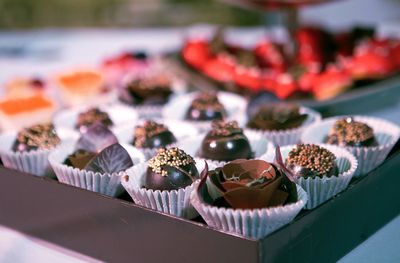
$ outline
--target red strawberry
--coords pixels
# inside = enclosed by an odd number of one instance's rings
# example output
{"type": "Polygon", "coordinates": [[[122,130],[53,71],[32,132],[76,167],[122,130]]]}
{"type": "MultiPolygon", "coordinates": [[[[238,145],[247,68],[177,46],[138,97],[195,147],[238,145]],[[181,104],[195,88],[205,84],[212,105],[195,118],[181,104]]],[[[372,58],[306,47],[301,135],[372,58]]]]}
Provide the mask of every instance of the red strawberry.
{"type": "Polygon", "coordinates": [[[252,67],[243,67],[239,66],[238,68],[237,66],[235,73],[235,77],[234,79],[236,84],[243,87],[251,89],[253,91],[258,91],[261,87],[262,83],[261,74],[258,68],[252,67]]]}
{"type": "Polygon", "coordinates": [[[280,73],[276,72],[278,71],[271,70],[267,70],[269,71],[265,71],[262,76],[262,88],[268,91],[273,92],[275,91],[277,85],[276,81],[277,77],[280,73]]]}
{"type": "Polygon", "coordinates": [[[218,81],[224,82],[228,82],[233,80],[234,79],[235,71],[236,67],[234,59],[230,56],[226,54],[219,54],[217,57],[209,60],[203,65],[203,70],[202,68],[203,73],[209,77],[218,81]]]}
{"type": "Polygon", "coordinates": [[[267,41],[262,41],[255,46],[254,52],[261,67],[271,67],[278,70],[283,70],[286,68],[284,56],[282,51],[277,45],[267,41]]]}
{"type": "Polygon", "coordinates": [[[400,40],[395,40],[397,41],[394,41],[392,49],[392,54],[391,56],[395,65],[396,69],[396,71],[399,71],[400,69],[400,40]]]}
{"type": "Polygon", "coordinates": [[[211,56],[210,53],[209,43],[203,40],[191,40],[187,42],[186,41],[185,45],[182,50],[182,54],[183,58],[185,61],[187,63],[191,66],[200,70],[211,56]]]}
{"type": "Polygon", "coordinates": [[[348,89],[352,87],[352,80],[351,75],[347,73],[344,69],[340,69],[334,66],[329,66],[325,71],[319,74],[314,78],[313,83],[313,88],[312,90],[313,94],[317,100],[327,100],[337,96],[338,95],[348,89]]]}
{"type": "Polygon", "coordinates": [[[313,87],[313,84],[315,80],[319,74],[320,70],[320,68],[319,66],[315,66],[310,68],[304,73],[299,77],[298,81],[299,89],[304,92],[311,92],[313,87]]]}
{"type": "Polygon", "coordinates": [[[292,95],[297,91],[298,91],[298,86],[296,82],[293,77],[290,74],[284,73],[283,74],[279,74],[276,79],[276,84],[275,89],[274,91],[275,95],[281,99],[285,99],[292,95]]]}
{"type": "Polygon", "coordinates": [[[378,46],[372,47],[367,45],[365,46],[361,46],[357,48],[354,56],[347,60],[344,64],[346,68],[350,73],[354,79],[358,80],[371,79],[380,79],[388,76],[394,72],[395,68],[395,64],[391,55],[391,50],[388,48],[383,48],[382,46],[378,46]]]}

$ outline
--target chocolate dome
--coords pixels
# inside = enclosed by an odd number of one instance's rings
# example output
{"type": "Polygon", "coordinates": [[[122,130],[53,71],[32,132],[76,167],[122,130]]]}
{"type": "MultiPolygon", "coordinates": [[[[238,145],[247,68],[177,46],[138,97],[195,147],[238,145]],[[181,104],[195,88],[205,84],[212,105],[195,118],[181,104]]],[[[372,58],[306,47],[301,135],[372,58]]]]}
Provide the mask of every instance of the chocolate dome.
{"type": "Polygon", "coordinates": [[[146,120],[143,124],[136,127],[134,133],[133,145],[138,148],[158,148],[167,146],[177,141],[175,137],[172,132],[168,130],[168,129],[165,125],[157,123],[150,120],[146,120]]]}
{"type": "Polygon", "coordinates": [[[198,121],[221,120],[226,117],[226,112],[223,104],[219,101],[217,96],[213,93],[204,93],[199,94],[192,102],[186,113],[185,119],[190,120],[198,121]]]}

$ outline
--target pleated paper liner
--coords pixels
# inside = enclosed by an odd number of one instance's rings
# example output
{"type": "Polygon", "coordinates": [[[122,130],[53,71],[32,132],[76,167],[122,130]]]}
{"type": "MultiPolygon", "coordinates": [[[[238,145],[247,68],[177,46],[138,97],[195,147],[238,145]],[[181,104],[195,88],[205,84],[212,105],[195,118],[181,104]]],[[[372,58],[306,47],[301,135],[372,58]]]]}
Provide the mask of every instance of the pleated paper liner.
{"type": "MultiPolygon", "coordinates": [[[[299,143],[301,135],[305,128],[315,123],[318,123],[321,119],[321,115],[317,112],[309,108],[301,107],[300,109],[300,113],[304,114],[304,113],[308,115],[307,119],[304,122],[300,127],[284,130],[271,130],[271,131],[255,129],[248,129],[257,132],[261,134],[275,145],[284,146],[299,143]]],[[[246,122],[244,126],[248,123],[246,122]]]]}
{"type": "Polygon", "coordinates": [[[50,166],[48,160],[49,154],[55,149],[49,150],[34,150],[21,152],[17,152],[12,150],[12,146],[16,138],[16,133],[8,133],[0,136],[0,155],[4,166],[7,168],[13,169],[32,174],[38,176],[45,176],[51,172],[50,166]]]}
{"type": "MultiPolygon", "coordinates": [[[[126,174],[126,171],[122,171],[118,173],[102,173],[78,169],[64,164],[63,163],[69,154],[73,153],[75,149],[75,143],[65,143],[60,147],[49,155],[49,161],[59,181],[66,184],[107,195],[110,196],[118,196],[123,190],[121,183],[121,177],[126,174]]],[[[132,159],[135,167],[138,164],[145,161],[145,158],[143,154],[135,148],[131,146],[121,144],[128,152],[132,159]]]]}
{"type": "MultiPolygon", "coordinates": [[[[171,119],[165,119],[149,118],[159,123],[164,124],[173,133],[177,140],[177,142],[173,144],[167,146],[167,148],[173,147],[180,142],[180,141],[193,136],[196,136],[199,132],[196,127],[188,123],[171,119]]],[[[143,121],[132,125],[126,125],[122,127],[115,129],[115,134],[120,142],[128,144],[132,143],[134,135],[134,130],[136,125],[141,124],[143,121]]],[[[136,148],[144,154],[147,160],[154,156],[158,150],[157,148],[136,148]]]]}
{"type": "MultiPolygon", "coordinates": [[[[336,156],[336,162],[339,172],[338,176],[307,178],[300,177],[297,183],[308,193],[308,201],[304,209],[312,209],[325,202],[346,189],[356,170],[358,165],[358,163],[354,155],[345,149],[336,146],[324,144],[320,144],[318,145],[329,150],[336,156]]],[[[288,146],[281,147],[282,158],[285,160],[292,149],[296,147],[296,145],[292,145],[288,146]]],[[[270,153],[260,158],[268,162],[273,162],[275,157],[275,153],[270,153]]]]}
{"type": "MultiPolygon", "coordinates": [[[[184,218],[191,219],[198,215],[196,211],[190,203],[190,195],[194,188],[194,184],[178,190],[164,191],[148,189],[143,188],[147,167],[147,161],[146,163],[142,163],[127,170],[127,176],[122,179],[122,185],[130,195],[136,204],[162,212],[184,218]]],[[[195,159],[197,168],[200,174],[204,168],[204,160],[195,159]]]]}
{"type": "MultiPolygon", "coordinates": [[[[385,120],[377,118],[362,116],[351,116],[356,120],[365,123],[373,128],[375,137],[378,142],[379,146],[371,147],[344,147],[358,159],[358,167],[354,176],[358,177],[366,174],[381,164],[385,159],[399,138],[400,136],[400,128],[395,124],[385,120]]],[[[319,123],[312,125],[305,129],[301,137],[301,141],[305,143],[313,143],[317,144],[324,143],[327,136],[335,121],[347,117],[345,116],[334,117],[325,119],[319,123]]]]}
{"type": "MultiPolygon", "coordinates": [[[[273,153],[275,149],[274,145],[260,133],[245,129],[244,133],[249,140],[252,150],[254,154],[254,158],[258,158],[262,156],[267,153],[273,153]]],[[[182,149],[191,156],[195,156],[200,159],[204,159],[197,156],[200,149],[202,141],[206,134],[202,133],[195,137],[191,137],[186,139],[181,140],[177,145],[178,147],[182,149]]],[[[228,162],[225,161],[221,161],[209,159],[205,159],[207,163],[211,163],[216,166],[220,166],[228,162]]]]}
{"type": "MultiPolygon", "coordinates": [[[[164,108],[162,114],[163,118],[180,120],[181,121],[185,121],[194,125],[201,131],[208,131],[211,127],[211,121],[193,121],[185,119],[185,115],[191,104],[191,103],[198,93],[199,92],[192,92],[181,96],[177,96],[168,103],[164,108]]],[[[246,100],[238,95],[226,92],[218,92],[217,95],[220,101],[224,106],[227,112],[227,120],[236,120],[240,122],[244,119],[244,115],[246,104],[246,100]]]]}
{"type": "MultiPolygon", "coordinates": [[[[193,191],[191,195],[191,203],[210,227],[220,230],[254,239],[260,239],[291,222],[305,205],[307,201],[307,193],[299,186],[297,186],[298,200],[297,202],[291,204],[268,208],[256,209],[243,209],[221,208],[214,206],[205,203],[199,195],[198,191],[193,191]]],[[[194,188],[197,189],[199,182],[196,182],[194,188]]]]}

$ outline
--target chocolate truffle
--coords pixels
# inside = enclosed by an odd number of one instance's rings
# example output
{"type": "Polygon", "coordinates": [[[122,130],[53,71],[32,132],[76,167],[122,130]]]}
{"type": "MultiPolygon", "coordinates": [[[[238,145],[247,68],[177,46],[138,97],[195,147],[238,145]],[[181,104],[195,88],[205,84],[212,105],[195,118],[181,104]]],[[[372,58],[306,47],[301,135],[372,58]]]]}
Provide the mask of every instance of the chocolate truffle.
{"type": "Polygon", "coordinates": [[[77,119],[76,128],[83,132],[90,126],[95,123],[100,123],[107,127],[109,127],[113,125],[112,121],[107,113],[97,108],[90,108],[90,109],[86,111],[79,114],[77,119]]]}
{"type": "Polygon", "coordinates": [[[253,154],[248,138],[244,134],[242,129],[238,125],[236,121],[229,122],[219,121],[214,121],[212,124],[212,129],[207,134],[203,140],[201,144],[201,148],[199,151],[199,156],[203,158],[215,160],[220,161],[229,161],[237,159],[247,159],[252,158],[253,154]]]}
{"type": "Polygon", "coordinates": [[[246,126],[253,129],[268,130],[284,130],[289,129],[296,128],[303,124],[307,117],[307,114],[300,113],[300,107],[294,104],[280,103],[273,103],[266,105],[262,106],[254,116],[250,118],[250,120],[246,126]]]}
{"type": "Polygon", "coordinates": [[[311,144],[300,144],[290,151],[286,160],[286,166],[295,176],[302,177],[309,177],[338,176],[338,168],[335,161],[337,159],[333,153],[326,149],[317,145],[311,144]]]}
{"type": "Polygon", "coordinates": [[[157,75],[155,76],[145,77],[132,80],[125,88],[121,90],[120,99],[124,102],[129,104],[144,105],[161,105],[166,103],[172,93],[171,84],[171,79],[164,75],[157,75]]]}
{"type": "Polygon", "coordinates": [[[369,126],[361,122],[355,121],[352,117],[341,119],[336,121],[332,127],[326,139],[326,143],[338,145],[343,146],[368,147],[373,146],[377,146],[378,144],[374,135],[373,129],[369,126]]]}
{"type": "Polygon", "coordinates": [[[53,124],[48,123],[46,124],[39,124],[31,126],[32,127],[25,128],[18,133],[16,138],[13,144],[12,149],[14,151],[19,151],[19,152],[35,150],[45,150],[52,149],[60,143],[60,139],[57,135],[55,130],[53,124]]]}
{"type": "Polygon", "coordinates": [[[167,127],[163,125],[150,120],[146,120],[143,124],[136,127],[134,133],[133,145],[138,148],[157,148],[164,147],[173,143],[177,141],[175,137],[171,131],[169,131],[167,127]]]}
{"type": "Polygon", "coordinates": [[[187,187],[199,178],[199,173],[195,165],[194,159],[183,151],[175,147],[169,149],[161,148],[155,156],[148,161],[148,167],[146,172],[146,176],[144,184],[144,187],[148,189],[158,190],[162,191],[165,190],[169,191],[187,187]]]}
{"type": "Polygon", "coordinates": [[[198,121],[223,120],[226,116],[226,112],[224,106],[218,99],[215,93],[200,93],[192,102],[186,113],[185,119],[189,120],[198,121]]]}
{"type": "Polygon", "coordinates": [[[95,153],[80,149],[78,149],[73,153],[68,156],[64,162],[65,165],[71,166],[75,168],[82,169],[84,169],[89,162],[96,156],[96,153],[95,153]]]}
{"type": "Polygon", "coordinates": [[[237,209],[256,209],[284,205],[298,201],[297,191],[295,183],[289,180],[285,174],[273,164],[260,160],[245,160],[241,159],[232,161],[217,169],[207,172],[209,179],[209,184],[208,189],[214,188],[212,197],[207,191],[203,191],[204,196],[204,200],[207,200],[209,204],[219,207],[225,207],[237,209]]]}

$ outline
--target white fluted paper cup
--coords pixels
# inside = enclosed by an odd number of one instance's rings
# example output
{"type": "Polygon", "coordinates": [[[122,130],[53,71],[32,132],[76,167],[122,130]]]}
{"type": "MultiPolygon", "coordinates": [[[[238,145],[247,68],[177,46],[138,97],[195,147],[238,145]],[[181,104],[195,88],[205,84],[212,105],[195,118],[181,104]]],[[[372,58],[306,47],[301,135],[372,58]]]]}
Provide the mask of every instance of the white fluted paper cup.
{"type": "MultiPolygon", "coordinates": [[[[122,193],[121,177],[126,174],[126,170],[118,173],[102,173],[78,169],[64,164],[63,163],[67,157],[75,151],[75,144],[70,142],[68,143],[64,143],[49,155],[48,159],[59,181],[66,184],[110,196],[116,196],[122,193]]],[[[131,146],[122,144],[129,154],[130,155],[135,166],[145,161],[145,158],[143,154],[135,148],[131,146]]]]}
{"type": "MultiPolygon", "coordinates": [[[[172,119],[152,119],[158,123],[163,124],[172,132],[177,140],[177,142],[168,146],[171,147],[179,143],[180,141],[190,137],[196,136],[199,132],[197,128],[189,123],[184,122],[172,119]]],[[[134,130],[137,125],[126,125],[115,129],[115,134],[117,137],[119,142],[130,144],[132,143],[134,135],[134,130]]],[[[153,157],[157,153],[158,149],[156,148],[136,148],[144,154],[147,160],[153,157]]],[[[137,124],[139,125],[143,124],[143,120],[137,124]]]]}
{"type": "MultiPolygon", "coordinates": [[[[273,153],[276,147],[267,139],[261,134],[250,130],[245,129],[244,133],[249,140],[252,150],[254,154],[254,160],[268,153],[273,153]]],[[[181,140],[177,145],[178,148],[182,149],[191,156],[195,156],[200,159],[204,159],[198,156],[198,153],[201,147],[202,141],[206,134],[202,132],[202,134],[181,140]]],[[[208,163],[212,163],[214,165],[219,166],[224,165],[227,161],[221,161],[209,159],[205,159],[208,163]]]]}
{"type": "MultiPolygon", "coordinates": [[[[194,188],[194,183],[188,186],[177,190],[165,191],[155,190],[143,188],[147,167],[147,161],[146,163],[142,163],[127,170],[127,176],[123,177],[121,181],[124,188],[130,195],[136,204],[161,212],[184,218],[191,219],[198,215],[196,211],[190,203],[190,195],[194,188]]],[[[195,159],[197,168],[200,174],[204,168],[205,164],[203,160],[195,159]]],[[[208,167],[213,167],[212,165],[208,167]]]]}
{"type": "MultiPolygon", "coordinates": [[[[282,146],[294,144],[299,143],[301,135],[305,128],[315,123],[317,123],[321,120],[321,116],[318,112],[306,107],[300,107],[300,114],[308,114],[306,119],[300,127],[284,130],[264,130],[247,128],[250,130],[258,132],[264,136],[269,140],[276,145],[282,146]]],[[[244,125],[247,125],[247,121],[244,125]]]]}
{"type": "Polygon", "coordinates": [[[243,209],[221,208],[205,203],[197,190],[199,182],[196,182],[194,186],[194,190],[191,195],[191,202],[194,207],[210,227],[232,233],[255,239],[260,239],[289,223],[294,219],[307,202],[307,194],[301,187],[297,185],[298,201],[294,203],[275,207],[256,209],[243,209]]]}
{"type": "Polygon", "coordinates": [[[301,141],[305,143],[312,143],[317,144],[324,143],[332,126],[338,120],[347,117],[352,117],[357,121],[367,124],[374,130],[375,137],[379,145],[372,147],[344,147],[356,157],[358,161],[358,167],[354,175],[358,177],[366,174],[377,167],[384,161],[391,150],[396,143],[400,136],[400,127],[395,124],[385,120],[373,117],[359,116],[338,116],[325,119],[306,128],[301,137],[301,141]]]}
{"type": "MultiPolygon", "coordinates": [[[[167,104],[165,106],[162,113],[162,118],[174,119],[182,121],[185,121],[194,125],[201,131],[205,131],[211,128],[211,121],[196,121],[186,120],[185,117],[186,113],[190,106],[192,102],[200,92],[193,92],[187,94],[181,95],[174,98],[167,104]]],[[[227,120],[235,120],[239,121],[239,123],[243,122],[246,105],[246,100],[242,97],[238,95],[232,93],[226,92],[218,92],[217,96],[220,101],[224,106],[227,113],[227,120]]]]}
{"type": "MultiPolygon", "coordinates": [[[[79,114],[86,111],[92,107],[87,106],[77,108],[64,110],[58,113],[54,118],[54,125],[57,132],[62,139],[66,138],[70,138],[79,139],[79,131],[75,128],[79,114]]],[[[137,112],[132,108],[119,103],[117,103],[97,107],[101,110],[107,113],[112,121],[114,125],[110,128],[114,133],[118,127],[132,123],[136,123],[139,117],[137,112]]]]}
{"type": "Polygon", "coordinates": [[[19,152],[12,150],[12,146],[16,138],[16,133],[7,133],[0,136],[0,154],[3,164],[7,168],[14,169],[23,172],[29,173],[38,176],[44,176],[50,172],[50,166],[48,161],[48,157],[51,152],[56,148],[49,150],[35,150],[19,152]]]}
{"type": "MultiPolygon", "coordinates": [[[[308,201],[304,209],[312,209],[325,202],[346,189],[352,178],[357,168],[358,164],[357,160],[354,155],[345,149],[337,146],[325,144],[317,144],[320,146],[332,152],[336,157],[335,163],[336,162],[338,169],[338,176],[309,178],[299,177],[297,183],[308,193],[308,201]]],[[[287,146],[281,147],[281,153],[284,160],[288,157],[289,152],[297,146],[295,145],[291,145],[287,146]]],[[[260,158],[268,162],[273,162],[275,158],[275,153],[270,153],[260,158]]]]}

